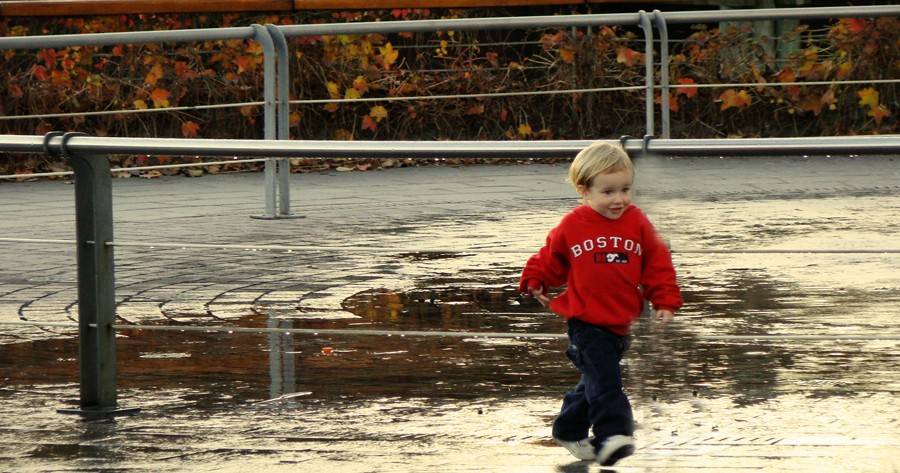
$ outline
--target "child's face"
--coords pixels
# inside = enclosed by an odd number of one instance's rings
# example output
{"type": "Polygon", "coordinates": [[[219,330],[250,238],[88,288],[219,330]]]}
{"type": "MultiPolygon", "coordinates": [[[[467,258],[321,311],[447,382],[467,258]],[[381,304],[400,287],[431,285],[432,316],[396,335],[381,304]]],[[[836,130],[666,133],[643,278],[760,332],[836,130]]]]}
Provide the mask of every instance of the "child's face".
{"type": "Polygon", "coordinates": [[[616,220],[621,216],[632,201],[633,172],[629,170],[620,170],[615,172],[600,174],[593,179],[590,186],[579,185],[577,189],[586,204],[598,213],[611,220],[616,220]]]}

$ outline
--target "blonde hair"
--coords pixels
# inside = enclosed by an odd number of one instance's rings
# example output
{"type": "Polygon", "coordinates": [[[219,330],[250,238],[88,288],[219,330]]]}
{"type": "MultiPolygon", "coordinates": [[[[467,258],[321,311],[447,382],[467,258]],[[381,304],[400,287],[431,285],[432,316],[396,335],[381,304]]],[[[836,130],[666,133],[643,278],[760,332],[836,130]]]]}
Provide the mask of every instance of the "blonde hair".
{"type": "Polygon", "coordinates": [[[568,180],[577,188],[581,186],[590,187],[595,177],[600,174],[612,173],[623,170],[634,172],[633,163],[624,148],[620,145],[603,142],[598,142],[590,145],[579,152],[570,166],[568,180]]]}

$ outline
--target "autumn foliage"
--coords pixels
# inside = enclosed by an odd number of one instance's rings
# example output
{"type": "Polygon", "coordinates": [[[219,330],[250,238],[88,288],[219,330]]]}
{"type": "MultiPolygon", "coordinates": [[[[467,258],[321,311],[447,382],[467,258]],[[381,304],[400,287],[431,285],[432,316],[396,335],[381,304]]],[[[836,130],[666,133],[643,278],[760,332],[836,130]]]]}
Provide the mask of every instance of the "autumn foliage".
{"type": "MultiPolygon", "coordinates": [[[[496,140],[605,138],[644,134],[644,39],[637,28],[603,26],[587,29],[413,33],[390,35],[342,35],[290,38],[291,101],[290,130],[292,139],[374,140],[496,140]]],[[[731,136],[818,136],[897,133],[898,84],[876,81],[900,77],[900,19],[843,19],[819,26],[801,26],[782,38],[759,38],[750,24],[720,28],[716,25],[696,25],[687,37],[671,44],[669,101],[673,137],[708,138],[731,136]],[[778,48],[791,52],[776,56],[778,48]]],[[[0,116],[28,116],[32,118],[0,120],[1,134],[43,134],[51,130],[80,131],[100,136],[238,138],[262,138],[263,49],[255,41],[233,40],[12,51],[0,51],[0,116]],[[191,108],[232,104],[216,108],[191,108]]],[[[269,16],[233,15],[144,15],[58,19],[22,18],[0,22],[0,34],[12,36],[225,27],[272,23],[277,25],[495,16],[497,11],[399,9],[359,12],[324,12],[269,16]]],[[[0,173],[49,170],[62,165],[39,158],[14,166],[0,155],[0,173]]],[[[165,157],[130,156],[119,159],[123,165],[151,164],[170,161],[165,157]]],[[[661,104],[662,89],[657,87],[655,100],[661,104]]]]}

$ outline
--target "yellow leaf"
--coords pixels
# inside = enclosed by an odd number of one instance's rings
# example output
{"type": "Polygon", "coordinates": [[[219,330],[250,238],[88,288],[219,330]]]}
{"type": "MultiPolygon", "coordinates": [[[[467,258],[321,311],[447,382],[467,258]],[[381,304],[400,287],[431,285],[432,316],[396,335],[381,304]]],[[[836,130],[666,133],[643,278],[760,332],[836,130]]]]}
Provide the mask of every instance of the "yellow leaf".
{"type": "Polygon", "coordinates": [[[532,129],[530,125],[526,123],[521,125],[518,128],[518,135],[522,137],[526,137],[532,134],[532,129]]]}
{"type": "Polygon", "coordinates": [[[145,110],[149,108],[148,104],[143,100],[141,99],[135,99],[133,103],[135,109],[141,110],[145,110]]]}
{"type": "Polygon", "coordinates": [[[874,108],[878,106],[880,97],[879,92],[875,89],[871,87],[860,90],[856,93],[860,97],[859,104],[861,106],[868,106],[874,108]]]}
{"type": "Polygon", "coordinates": [[[574,62],[575,58],[575,50],[566,48],[561,48],[559,51],[561,57],[566,63],[570,63],[574,62]]]}
{"type": "Polygon", "coordinates": [[[394,49],[389,41],[382,47],[378,48],[382,59],[381,60],[383,66],[387,67],[394,63],[397,59],[399,55],[399,51],[394,50],[394,49]]]}
{"type": "Polygon", "coordinates": [[[355,100],[360,98],[361,96],[360,91],[354,88],[349,88],[345,90],[344,99],[351,100],[355,100]]]}
{"type": "Polygon", "coordinates": [[[340,87],[337,83],[329,81],[325,84],[329,94],[330,98],[340,98],[340,87]]]}
{"type": "Polygon", "coordinates": [[[378,105],[370,108],[370,115],[376,122],[380,122],[384,119],[388,117],[388,111],[382,106],[378,105]]]}

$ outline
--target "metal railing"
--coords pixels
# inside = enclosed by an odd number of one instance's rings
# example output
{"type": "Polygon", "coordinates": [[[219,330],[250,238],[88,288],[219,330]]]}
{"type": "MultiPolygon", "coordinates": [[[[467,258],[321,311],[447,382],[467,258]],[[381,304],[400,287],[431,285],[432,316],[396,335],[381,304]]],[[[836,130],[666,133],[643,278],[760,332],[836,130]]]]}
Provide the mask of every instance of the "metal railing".
{"type": "MultiPolygon", "coordinates": [[[[669,41],[667,24],[806,19],[822,19],[852,17],[900,16],[900,4],[887,6],[803,8],[678,12],[644,11],[622,14],[598,14],[522,17],[400,21],[278,26],[269,24],[244,27],[115,33],[77,34],[46,36],[0,37],[0,50],[32,49],[196,41],[249,40],[260,42],[264,52],[264,86],[263,95],[264,121],[264,140],[289,140],[290,106],[305,101],[289,101],[290,82],[288,38],[322,35],[414,33],[418,32],[500,30],[536,28],[562,28],[610,25],[638,26],[645,34],[645,136],[656,136],[654,92],[657,86],[662,89],[660,110],[662,138],[670,138],[668,57],[669,41]],[[660,84],[656,84],[653,58],[654,44],[653,26],[660,31],[660,84]]],[[[265,168],[265,218],[283,218],[291,216],[290,182],[290,162],[283,159],[268,159],[265,168]]],[[[786,84],[753,84],[753,86],[782,86],[786,84]]],[[[703,84],[678,87],[703,87],[709,84],[703,84]]],[[[167,111],[163,108],[153,111],[167,111]]]]}
{"type": "MultiPolygon", "coordinates": [[[[668,22],[680,22],[853,16],[900,15],[900,6],[883,7],[768,10],[666,14],[641,12],[631,15],[584,15],[580,16],[418,21],[332,25],[258,26],[243,28],[9,38],[0,38],[0,49],[12,49],[225,39],[249,39],[259,41],[265,49],[265,140],[236,140],[93,137],[78,133],[51,133],[44,136],[0,135],[0,153],[42,153],[70,158],[76,173],[76,241],[78,268],[80,403],[82,413],[107,413],[117,411],[115,352],[115,306],[112,201],[109,155],[123,154],[225,156],[253,156],[271,158],[266,167],[266,215],[271,218],[290,216],[287,158],[302,157],[517,157],[572,156],[593,140],[549,141],[468,141],[433,142],[287,141],[288,111],[287,82],[286,37],[319,34],[381,33],[494,28],[561,27],[612,24],[640,25],[645,32],[648,53],[653,52],[652,28],[648,27],[651,15],[663,32],[668,22]],[[276,211],[276,186],[280,194],[276,211]]],[[[671,156],[778,155],[815,154],[900,154],[900,135],[815,138],[776,138],[693,140],[654,138],[653,63],[647,60],[647,132],[643,138],[624,137],[620,142],[630,154],[652,153],[671,156]]]]}

